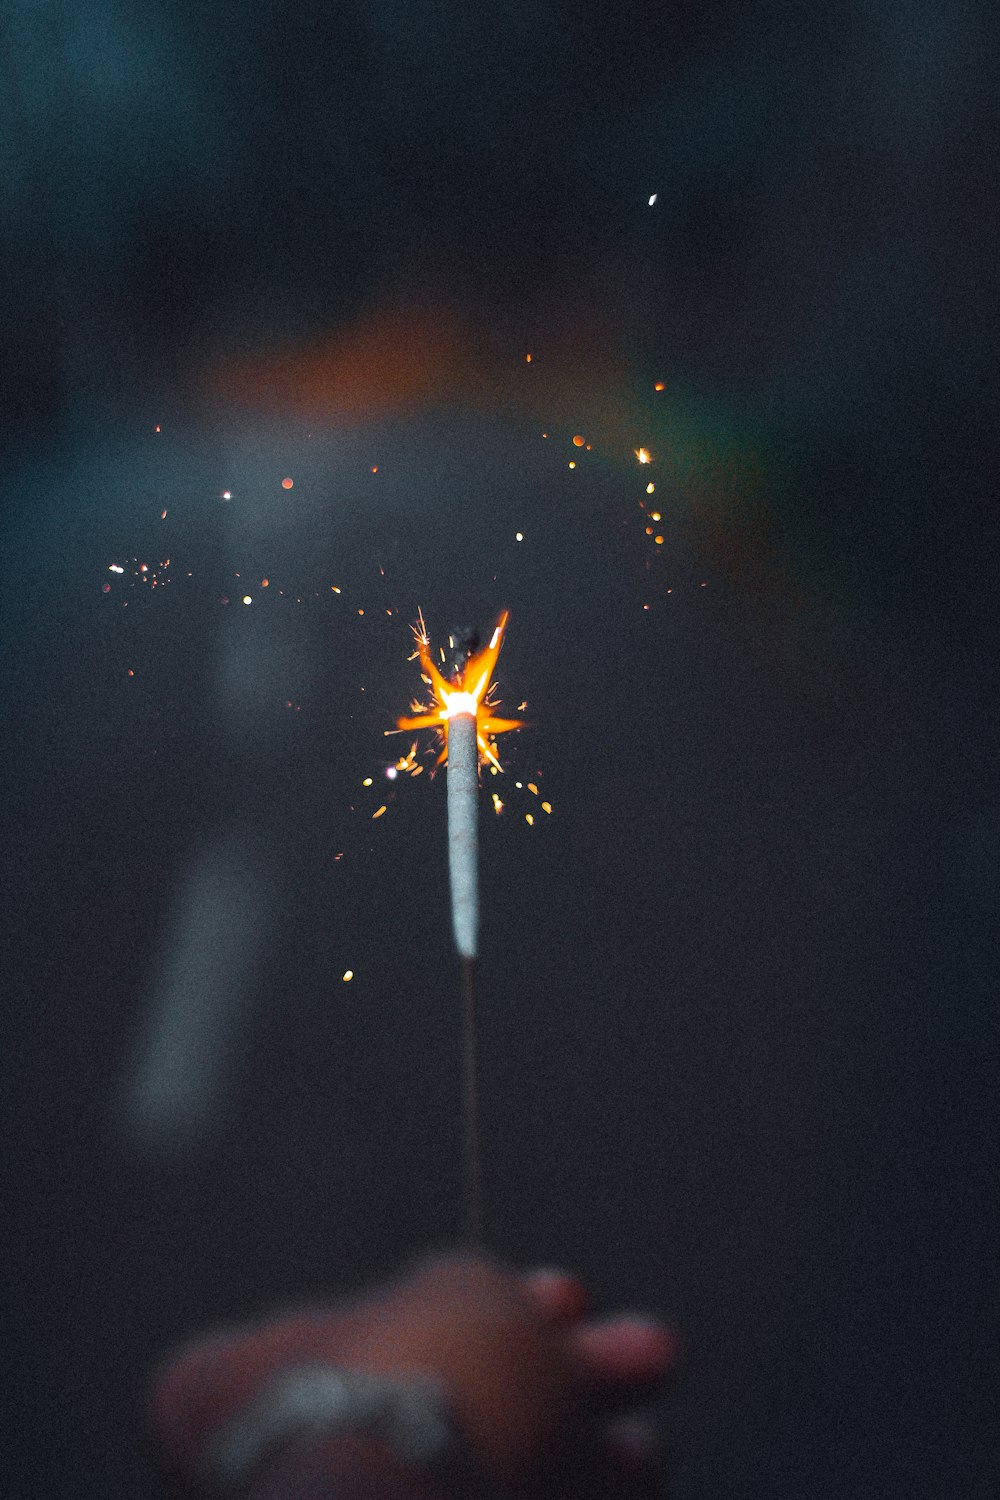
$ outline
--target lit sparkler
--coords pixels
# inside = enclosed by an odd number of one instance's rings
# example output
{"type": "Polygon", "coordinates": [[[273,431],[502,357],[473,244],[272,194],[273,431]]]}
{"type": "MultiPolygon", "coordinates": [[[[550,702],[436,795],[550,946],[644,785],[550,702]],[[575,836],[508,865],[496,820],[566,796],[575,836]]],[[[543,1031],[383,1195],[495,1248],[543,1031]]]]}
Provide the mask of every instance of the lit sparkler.
{"type": "Polygon", "coordinates": [[[448,840],[453,932],[461,966],[463,999],[463,1097],[466,1221],[468,1238],[476,1244],[482,1236],[482,1203],[479,1149],[474,977],[478,948],[479,905],[478,886],[478,792],[480,764],[488,763],[500,770],[494,743],[499,734],[521,727],[523,720],[499,717],[492,676],[502,643],[509,613],[501,613],[487,646],[479,650],[477,638],[449,637],[451,658],[441,657],[447,676],[431,658],[429,637],[421,614],[414,632],[423,677],[432,694],[432,703],[413,702],[411,715],[397,719],[397,731],[433,729],[442,741],[437,764],[447,763],[448,840]]]}

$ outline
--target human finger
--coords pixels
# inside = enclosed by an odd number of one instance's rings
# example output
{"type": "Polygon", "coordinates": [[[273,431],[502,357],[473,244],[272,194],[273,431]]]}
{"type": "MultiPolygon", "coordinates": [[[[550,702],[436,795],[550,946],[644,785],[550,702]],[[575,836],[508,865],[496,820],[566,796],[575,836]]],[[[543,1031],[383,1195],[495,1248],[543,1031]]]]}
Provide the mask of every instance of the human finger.
{"type": "Polygon", "coordinates": [[[585,1372],[599,1386],[614,1391],[634,1385],[644,1385],[660,1380],[670,1372],[677,1359],[677,1341],[672,1332],[658,1320],[641,1315],[619,1316],[605,1320],[588,1322],[572,1331],[571,1346],[574,1356],[585,1372]]]}
{"type": "Polygon", "coordinates": [[[575,1277],[560,1269],[538,1268],[523,1274],[522,1284],[536,1305],[551,1322],[558,1325],[569,1325],[579,1322],[586,1313],[588,1302],[587,1295],[582,1283],[575,1277]]]}

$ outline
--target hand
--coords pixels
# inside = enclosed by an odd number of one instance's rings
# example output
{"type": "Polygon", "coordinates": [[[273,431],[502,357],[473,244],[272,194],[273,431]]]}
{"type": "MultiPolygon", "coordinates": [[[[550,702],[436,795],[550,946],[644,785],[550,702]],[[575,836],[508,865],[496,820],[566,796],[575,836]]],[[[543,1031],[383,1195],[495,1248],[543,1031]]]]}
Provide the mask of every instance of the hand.
{"type": "Polygon", "coordinates": [[[640,1395],[670,1370],[676,1353],[672,1335],[652,1319],[586,1320],[584,1291],[576,1280],[557,1271],[516,1275],[481,1257],[451,1256],[428,1261],[393,1285],[353,1304],[295,1314],[257,1328],[200,1344],[175,1363],[160,1384],[155,1404],[157,1425],[164,1442],[181,1468],[188,1467],[204,1440],[256,1395],[270,1377],[289,1365],[317,1360],[382,1374],[430,1373],[440,1379],[472,1454],[485,1473],[527,1495],[623,1495],[622,1462],[638,1471],[643,1453],[642,1432],[614,1439],[606,1424],[629,1398],[640,1395]]]}

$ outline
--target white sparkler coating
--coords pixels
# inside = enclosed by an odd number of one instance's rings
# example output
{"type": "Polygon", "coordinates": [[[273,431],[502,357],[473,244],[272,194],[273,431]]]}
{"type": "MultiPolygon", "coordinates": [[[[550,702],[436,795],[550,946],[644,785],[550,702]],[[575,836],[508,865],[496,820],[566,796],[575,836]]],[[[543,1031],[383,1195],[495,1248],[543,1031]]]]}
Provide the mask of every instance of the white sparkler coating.
{"type": "Polygon", "coordinates": [[[478,957],[478,756],[476,716],[474,712],[460,711],[449,715],[448,728],[447,789],[449,861],[454,937],[461,958],[474,959],[478,957]]]}

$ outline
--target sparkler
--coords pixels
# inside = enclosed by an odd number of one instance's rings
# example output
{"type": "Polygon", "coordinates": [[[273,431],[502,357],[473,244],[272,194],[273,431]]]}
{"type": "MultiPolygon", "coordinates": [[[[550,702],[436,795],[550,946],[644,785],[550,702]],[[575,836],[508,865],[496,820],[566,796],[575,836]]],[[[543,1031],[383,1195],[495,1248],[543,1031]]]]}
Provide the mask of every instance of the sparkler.
{"type": "Polygon", "coordinates": [[[482,1196],[478,1114],[478,1081],[475,1001],[475,965],[478,955],[479,900],[478,889],[478,789],[480,764],[489,763],[500,769],[495,748],[496,735],[521,727],[523,721],[499,717],[492,676],[502,643],[509,612],[502,612],[487,646],[479,650],[477,638],[450,637],[451,660],[441,654],[446,676],[432,660],[429,639],[421,614],[414,630],[417,656],[433,702],[413,702],[411,715],[397,719],[397,731],[433,729],[442,741],[437,764],[447,763],[447,799],[449,864],[453,934],[461,966],[463,1034],[463,1152],[466,1235],[474,1245],[482,1239],[482,1196]]]}

